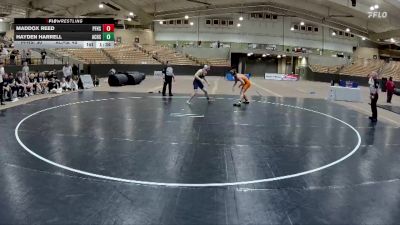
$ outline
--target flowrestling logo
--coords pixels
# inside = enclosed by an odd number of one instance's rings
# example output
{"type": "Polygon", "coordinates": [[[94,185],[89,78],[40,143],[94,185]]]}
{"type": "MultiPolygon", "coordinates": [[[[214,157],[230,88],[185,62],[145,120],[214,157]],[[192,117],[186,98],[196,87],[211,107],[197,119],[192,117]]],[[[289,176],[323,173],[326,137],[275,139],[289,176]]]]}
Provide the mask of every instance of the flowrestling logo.
{"type": "Polygon", "coordinates": [[[384,11],[383,12],[379,11],[373,11],[371,12],[372,11],[368,12],[368,18],[371,19],[386,19],[388,16],[388,12],[384,11]]]}

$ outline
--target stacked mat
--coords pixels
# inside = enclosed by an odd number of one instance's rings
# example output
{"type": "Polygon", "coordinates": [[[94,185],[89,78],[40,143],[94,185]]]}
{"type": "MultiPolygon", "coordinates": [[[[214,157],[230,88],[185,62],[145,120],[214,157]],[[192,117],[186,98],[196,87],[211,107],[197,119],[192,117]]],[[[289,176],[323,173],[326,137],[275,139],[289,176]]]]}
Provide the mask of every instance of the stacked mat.
{"type": "Polygon", "coordinates": [[[121,73],[121,72],[109,75],[108,82],[110,86],[116,86],[133,85],[137,85],[141,83],[145,78],[146,77],[144,73],[142,73],[135,71],[127,71],[123,73],[121,73]]]}

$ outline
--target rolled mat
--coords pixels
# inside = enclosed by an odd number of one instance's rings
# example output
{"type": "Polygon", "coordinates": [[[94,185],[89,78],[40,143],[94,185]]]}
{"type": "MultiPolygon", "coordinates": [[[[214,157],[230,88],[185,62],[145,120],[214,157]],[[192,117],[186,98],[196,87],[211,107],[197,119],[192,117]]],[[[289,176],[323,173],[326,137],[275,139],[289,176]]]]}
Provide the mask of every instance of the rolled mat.
{"type": "Polygon", "coordinates": [[[108,78],[108,82],[110,86],[123,86],[128,84],[128,79],[127,75],[123,74],[113,74],[115,75],[110,75],[108,78]]]}

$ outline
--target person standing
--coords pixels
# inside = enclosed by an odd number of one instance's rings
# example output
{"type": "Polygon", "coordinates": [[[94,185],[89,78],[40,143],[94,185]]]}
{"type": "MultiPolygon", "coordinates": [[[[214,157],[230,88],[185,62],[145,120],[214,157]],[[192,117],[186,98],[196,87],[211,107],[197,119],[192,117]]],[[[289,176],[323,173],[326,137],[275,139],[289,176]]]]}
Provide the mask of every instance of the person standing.
{"type": "Polygon", "coordinates": [[[75,64],[73,64],[72,68],[72,72],[74,76],[77,76],[79,73],[79,67],[75,64]]]}
{"type": "Polygon", "coordinates": [[[204,93],[208,101],[210,102],[210,98],[209,98],[207,90],[204,87],[204,86],[203,82],[207,83],[208,87],[209,85],[209,84],[205,77],[210,69],[211,68],[207,65],[204,65],[204,67],[196,72],[194,76],[193,85],[194,91],[187,103],[188,104],[190,105],[193,98],[194,98],[198,91],[198,89],[201,89],[204,93]]]}
{"type": "Polygon", "coordinates": [[[246,75],[237,73],[236,69],[233,69],[230,71],[234,78],[235,79],[234,84],[232,88],[233,91],[236,85],[238,81],[239,83],[240,81],[239,89],[240,87],[240,97],[239,102],[234,104],[234,106],[240,107],[241,105],[241,103],[248,104],[250,103],[246,95],[247,90],[251,87],[251,83],[248,77],[246,77],[246,75]]]}
{"type": "Polygon", "coordinates": [[[166,96],[166,88],[168,84],[169,90],[169,96],[173,96],[172,91],[172,79],[175,83],[175,78],[172,66],[170,66],[168,60],[166,63],[166,66],[163,71],[164,77],[164,81],[162,95],[165,96],[166,96]]]}
{"type": "Polygon", "coordinates": [[[378,90],[379,86],[378,82],[377,75],[375,72],[373,75],[372,73],[369,81],[370,87],[370,92],[371,106],[372,116],[368,118],[373,122],[377,122],[378,113],[377,112],[377,102],[379,98],[378,90]]]}
{"type": "Polygon", "coordinates": [[[23,63],[22,72],[24,76],[28,76],[30,74],[29,69],[28,62],[25,62],[23,63]]]}
{"type": "Polygon", "coordinates": [[[15,65],[15,61],[16,55],[14,51],[12,51],[9,57],[10,61],[9,65],[10,64],[11,65],[15,65]]]}
{"type": "Polygon", "coordinates": [[[63,75],[66,80],[67,81],[69,82],[72,76],[72,68],[70,64],[66,63],[63,68],[62,71],[63,71],[63,75]]]}
{"type": "Polygon", "coordinates": [[[21,63],[26,62],[26,50],[24,49],[22,49],[21,54],[21,63]]]}
{"type": "Polygon", "coordinates": [[[395,90],[395,85],[393,81],[393,79],[391,76],[386,84],[387,94],[387,103],[391,103],[391,100],[395,90]]]}
{"type": "Polygon", "coordinates": [[[45,49],[42,49],[41,54],[41,63],[44,64],[46,57],[47,53],[45,49]]]}
{"type": "Polygon", "coordinates": [[[5,71],[2,63],[0,63],[0,103],[1,105],[5,105],[3,95],[4,91],[3,90],[3,86],[4,82],[3,81],[3,77],[5,77],[5,71]]]}
{"type": "Polygon", "coordinates": [[[26,54],[26,61],[29,65],[32,64],[31,57],[31,50],[29,49],[27,49],[26,54]]]}

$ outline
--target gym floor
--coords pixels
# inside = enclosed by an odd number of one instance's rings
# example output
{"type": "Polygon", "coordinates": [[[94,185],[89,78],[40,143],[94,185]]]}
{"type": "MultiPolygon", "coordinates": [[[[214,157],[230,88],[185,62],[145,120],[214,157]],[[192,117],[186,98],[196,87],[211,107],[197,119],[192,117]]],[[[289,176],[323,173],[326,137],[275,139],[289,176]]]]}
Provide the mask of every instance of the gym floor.
{"type": "MultiPolygon", "coordinates": [[[[0,224],[372,224],[397,224],[400,219],[400,168],[398,164],[400,157],[400,131],[396,114],[381,111],[382,120],[375,124],[369,123],[364,106],[348,103],[337,104],[317,97],[327,94],[326,84],[308,83],[269,82],[273,88],[256,79],[251,95],[252,104],[238,108],[231,106],[238,97],[225,90],[232,84],[220,78],[212,78],[210,90],[215,100],[209,104],[200,94],[190,106],[186,104],[187,94],[178,92],[173,98],[164,98],[158,95],[158,80],[149,79],[139,86],[117,89],[101,86],[95,91],[83,91],[27,103],[0,111],[0,220],[0,224]],[[305,95],[293,93],[292,85],[305,95]],[[279,85],[287,86],[285,91],[279,85]]],[[[181,81],[191,83],[189,76],[181,81]]]]}

